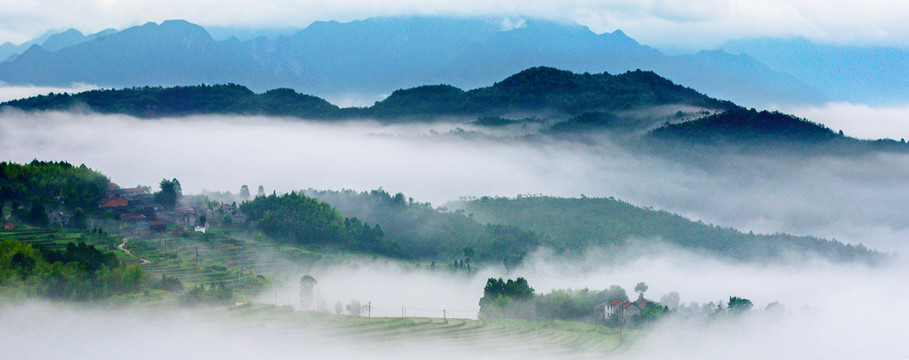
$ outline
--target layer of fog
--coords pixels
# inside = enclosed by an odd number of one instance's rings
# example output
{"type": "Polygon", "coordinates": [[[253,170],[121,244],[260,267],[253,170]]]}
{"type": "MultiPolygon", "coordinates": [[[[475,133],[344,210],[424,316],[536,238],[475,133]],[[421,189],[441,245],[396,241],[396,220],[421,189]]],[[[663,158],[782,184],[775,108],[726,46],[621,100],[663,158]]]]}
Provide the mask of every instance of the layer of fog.
{"type": "Polygon", "coordinates": [[[185,193],[198,193],[205,189],[238,192],[243,184],[281,193],[304,188],[369,190],[381,187],[391,193],[401,192],[417,201],[440,205],[463,196],[514,196],[525,193],[572,197],[585,196],[612,196],[638,205],[664,209],[704,222],[760,233],[782,232],[838,239],[888,251],[905,249],[905,240],[909,234],[909,222],[902,213],[909,200],[909,156],[880,154],[849,158],[814,158],[803,160],[760,158],[728,158],[711,167],[691,167],[670,161],[628,153],[608,142],[526,141],[475,134],[466,124],[381,125],[369,122],[328,123],[258,117],[228,117],[214,116],[151,120],[141,120],[119,115],[56,113],[30,114],[7,110],[0,114],[0,151],[5,161],[28,162],[34,159],[67,161],[100,170],[121,186],[156,185],[163,178],[178,178],[185,193]]]}
{"type": "Polygon", "coordinates": [[[782,108],[781,112],[795,114],[799,116],[824,125],[836,131],[843,130],[846,135],[863,139],[877,139],[886,138],[898,140],[909,138],[909,106],[873,107],[861,104],[841,103],[829,103],[822,106],[797,106],[782,108]]]}
{"type": "MultiPolygon", "coordinates": [[[[413,270],[394,264],[368,263],[357,266],[331,266],[307,270],[318,280],[317,291],[328,302],[356,300],[374,305],[374,316],[399,317],[404,306],[408,317],[421,316],[441,317],[441,309],[449,309],[448,317],[464,317],[451,309],[475,312],[487,276],[525,277],[538,294],[565,288],[603,289],[617,284],[634,297],[633,286],[643,280],[649,287],[645,297],[655,300],[671,291],[679,292],[682,304],[727,302],[730,295],[750,299],[756,307],[746,316],[713,321],[672,317],[633,337],[615,357],[632,359],[737,357],[742,358],[900,358],[909,356],[909,345],[903,339],[909,328],[909,312],[902,303],[909,292],[904,280],[909,273],[904,262],[873,268],[857,265],[837,265],[818,261],[801,264],[764,266],[726,263],[668,248],[672,254],[640,258],[606,266],[597,253],[570,262],[542,253],[533,255],[525,265],[511,273],[489,266],[474,276],[453,275],[445,271],[413,270]],[[772,302],[780,302],[787,311],[772,314],[761,310],[772,302]]],[[[547,344],[544,350],[515,338],[491,336],[491,340],[458,336],[401,336],[389,341],[363,334],[339,336],[314,324],[270,318],[264,322],[216,310],[184,310],[93,307],[86,309],[61,304],[29,303],[0,305],[0,349],[13,358],[122,358],[128,356],[143,358],[355,358],[556,358],[600,355],[571,352],[578,349],[547,344]]],[[[274,295],[278,305],[297,306],[297,287],[291,284],[274,295]]],[[[285,268],[288,277],[300,277],[299,269],[285,268]]],[[[272,302],[272,294],[267,294],[259,301],[272,302]]]]}
{"type": "Polygon", "coordinates": [[[68,87],[27,86],[14,86],[6,85],[0,82],[0,102],[4,102],[12,100],[21,99],[41,95],[45,95],[49,93],[77,93],[95,89],[97,89],[97,86],[89,84],[79,83],[75,83],[68,87]]]}

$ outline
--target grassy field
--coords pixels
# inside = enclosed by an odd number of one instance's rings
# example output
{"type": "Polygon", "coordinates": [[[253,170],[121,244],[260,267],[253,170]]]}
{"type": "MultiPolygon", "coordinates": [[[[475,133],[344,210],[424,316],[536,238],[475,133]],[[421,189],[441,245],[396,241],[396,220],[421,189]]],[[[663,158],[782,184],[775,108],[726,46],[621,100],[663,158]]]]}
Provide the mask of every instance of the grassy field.
{"type": "Polygon", "coordinates": [[[213,310],[207,315],[213,319],[239,320],[266,331],[281,340],[294,341],[313,333],[322,334],[336,341],[369,345],[378,358],[395,355],[401,346],[407,346],[425,349],[433,354],[460,354],[466,358],[482,354],[525,354],[530,357],[589,358],[621,351],[624,342],[636,335],[636,331],[620,330],[593,323],[555,321],[495,320],[488,321],[465,319],[415,318],[371,318],[308,312],[294,312],[288,307],[277,307],[269,305],[243,305],[230,307],[225,310],[213,310]]]}

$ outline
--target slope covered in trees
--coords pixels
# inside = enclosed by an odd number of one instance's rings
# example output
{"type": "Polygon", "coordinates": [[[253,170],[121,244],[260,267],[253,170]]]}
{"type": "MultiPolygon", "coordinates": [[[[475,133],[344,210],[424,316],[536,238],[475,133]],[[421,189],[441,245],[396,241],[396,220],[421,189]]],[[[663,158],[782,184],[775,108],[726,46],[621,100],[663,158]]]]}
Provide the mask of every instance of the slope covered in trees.
{"type": "Polygon", "coordinates": [[[330,204],[346,214],[380,225],[389,241],[395,241],[414,258],[447,262],[456,259],[469,262],[470,260],[500,262],[507,258],[520,258],[523,254],[536,248],[539,243],[539,236],[534,232],[525,230],[515,226],[498,224],[484,224],[476,221],[463,212],[446,212],[432,208],[429,204],[415,203],[400,193],[392,195],[380,189],[368,192],[340,191],[322,191],[308,190],[308,194],[330,204]]]}
{"type": "Polygon", "coordinates": [[[91,90],[74,94],[62,93],[53,93],[29,98],[10,101],[2,104],[27,111],[38,110],[53,110],[66,111],[74,109],[85,108],[94,112],[109,114],[119,113],[144,118],[152,118],[201,114],[231,114],[292,116],[304,118],[322,118],[338,116],[339,108],[322,99],[312,96],[300,94],[288,89],[275,89],[257,95],[245,87],[233,84],[224,85],[205,85],[191,86],[130,88],[117,90],[111,89],[91,90]]]}
{"type": "Polygon", "coordinates": [[[111,181],[106,176],[83,165],[74,166],[66,162],[47,162],[35,160],[28,164],[20,164],[9,162],[0,162],[0,204],[15,203],[22,205],[34,205],[39,204],[44,207],[62,207],[74,211],[79,208],[86,212],[92,212],[98,209],[99,203],[111,181]]]}
{"type": "Polygon", "coordinates": [[[822,125],[790,115],[777,112],[759,111],[752,109],[737,108],[691,121],[674,124],[667,124],[649,133],[646,138],[648,144],[662,150],[688,149],[694,152],[699,152],[706,149],[721,150],[731,150],[752,153],[765,152],[849,154],[870,151],[909,151],[909,147],[905,142],[885,139],[872,141],[855,139],[836,132],[822,125]]]}
{"type": "Polygon", "coordinates": [[[35,295],[56,300],[90,301],[136,292],[146,285],[147,279],[142,268],[137,265],[126,266],[120,263],[113,253],[99,251],[91,245],[69,243],[64,250],[47,250],[14,240],[0,241],[0,290],[8,295],[19,296],[23,295],[30,296],[35,295]]]}
{"type": "Polygon", "coordinates": [[[209,86],[149,87],[114,90],[94,90],[73,94],[51,94],[10,101],[0,105],[28,111],[37,110],[66,110],[82,107],[101,113],[120,113],[147,118],[201,114],[274,115],[321,119],[372,117],[388,119],[430,115],[435,116],[458,115],[475,116],[523,111],[547,111],[575,115],[590,111],[609,111],[633,109],[669,104],[682,104],[721,109],[731,109],[735,104],[710,98],[695,91],[676,84],[651,72],[635,71],[617,75],[603,74],[578,74],[552,68],[538,67],[523,71],[491,86],[465,91],[449,85],[423,86],[395,91],[387,98],[368,108],[339,108],[318,97],[300,94],[288,89],[278,89],[256,94],[245,87],[233,84],[209,86]]]}
{"type": "Polygon", "coordinates": [[[543,234],[543,244],[559,251],[581,252],[594,247],[609,248],[616,251],[630,244],[629,240],[654,241],[658,239],[668,244],[692,251],[719,255],[725,258],[746,261],[766,262],[781,261],[793,257],[807,257],[816,256],[835,261],[853,261],[873,263],[883,260],[885,256],[860,245],[856,246],[810,237],[800,237],[782,234],[766,235],[746,234],[731,228],[723,228],[692,221],[676,214],[639,207],[611,198],[565,198],[543,197],[499,198],[483,198],[451,205],[472,214],[476,220],[525,228],[543,234]]]}
{"type": "Polygon", "coordinates": [[[407,255],[395,242],[384,239],[384,233],[379,225],[372,226],[352,217],[343,217],[340,212],[326,203],[300,193],[291,193],[278,196],[274,194],[267,196],[258,196],[254,200],[240,204],[240,209],[263,232],[280,240],[293,244],[351,251],[367,254],[377,254],[390,257],[406,257],[407,255]]]}

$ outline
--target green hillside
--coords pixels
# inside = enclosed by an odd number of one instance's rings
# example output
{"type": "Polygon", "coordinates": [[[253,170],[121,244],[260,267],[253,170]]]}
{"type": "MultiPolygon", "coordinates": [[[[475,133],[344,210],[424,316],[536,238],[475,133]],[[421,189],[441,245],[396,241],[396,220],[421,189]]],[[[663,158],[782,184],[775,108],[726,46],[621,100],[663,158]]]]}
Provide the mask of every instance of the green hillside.
{"type": "Polygon", "coordinates": [[[543,234],[543,244],[557,250],[578,253],[594,247],[619,250],[635,239],[647,242],[658,240],[691,251],[705,253],[742,261],[765,262],[784,261],[791,257],[807,257],[816,256],[834,261],[852,261],[874,263],[885,259],[884,255],[860,245],[856,246],[812,237],[799,237],[785,234],[763,235],[741,232],[731,228],[724,228],[693,221],[672,213],[639,207],[611,198],[565,198],[543,197],[499,198],[484,197],[478,200],[455,203],[450,206],[462,209],[479,221],[516,226],[543,234]]]}
{"type": "Polygon", "coordinates": [[[667,124],[649,133],[645,139],[649,145],[661,150],[690,150],[693,154],[704,150],[723,151],[732,151],[748,153],[836,154],[843,155],[861,153],[871,151],[909,151],[909,147],[904,141],[886,140],[861,140],[845,136],[842,132],[838,133],[822,125],[790,115],[777,112],[759,111],[752,109],[736,108],[730,110],[691,121],[674,124],[667,124]]]}

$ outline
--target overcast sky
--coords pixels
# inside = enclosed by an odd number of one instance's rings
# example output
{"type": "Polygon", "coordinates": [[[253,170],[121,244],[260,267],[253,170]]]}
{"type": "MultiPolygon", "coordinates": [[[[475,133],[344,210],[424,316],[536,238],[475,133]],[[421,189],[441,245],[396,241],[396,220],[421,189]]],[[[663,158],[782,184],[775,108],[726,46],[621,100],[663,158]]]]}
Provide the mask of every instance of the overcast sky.
{"type": "Polygon", "coordinates": [[[423,15],[487,16],[494,17],[533,17],[580,23],[599,33],[620,29],[642,43],[663,48],[711,48],[731,38],[774,36],[803,36],[817,41],[856,44],[891,45],[909,49],[909,1],[889,0],[848,1],[844,0],[579,0],[507,0],[499,1],[477,0],[337,0],[333,1],[265,0],[255,1],[215,0],[84,0],[78,1],[32,0],[0,2],[0,42],[22,43],[49,30],[64,30],[72,27],[89,34],[107,28],[121,29],[151,21],[158,22],[169,19],[183,19],[205,26],[273,27],[278,26],[304,27],[314,21],[323,20],[349,21],[378,16],[423,15]]]}

